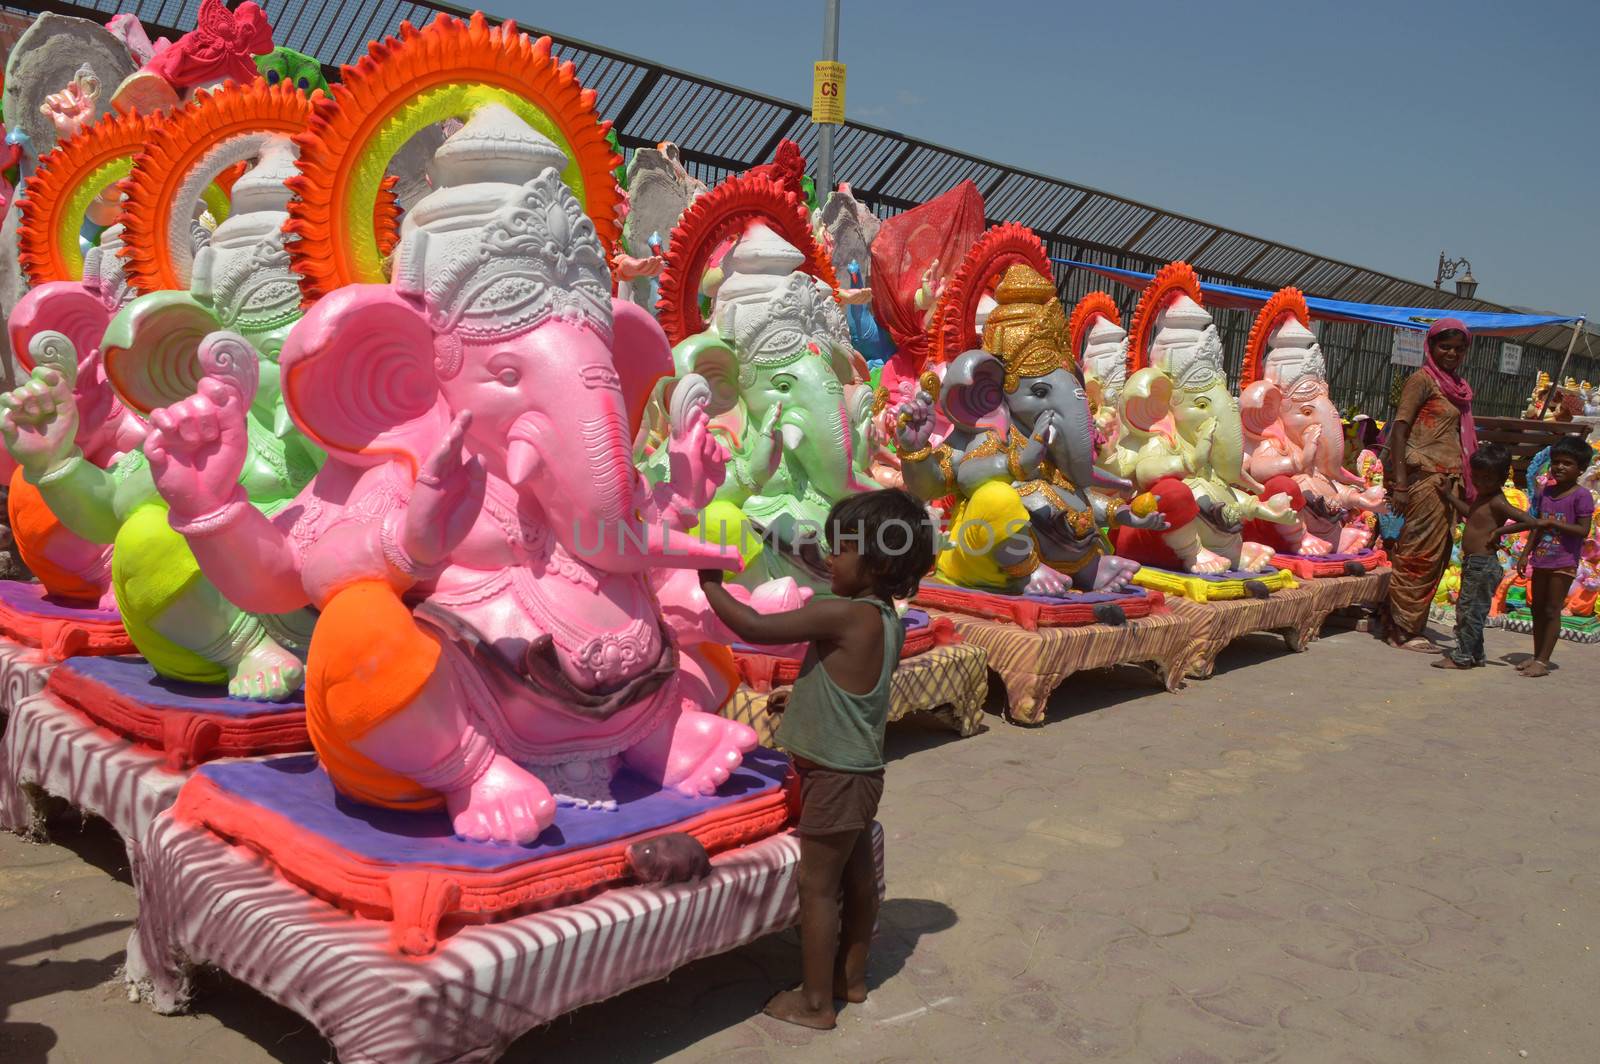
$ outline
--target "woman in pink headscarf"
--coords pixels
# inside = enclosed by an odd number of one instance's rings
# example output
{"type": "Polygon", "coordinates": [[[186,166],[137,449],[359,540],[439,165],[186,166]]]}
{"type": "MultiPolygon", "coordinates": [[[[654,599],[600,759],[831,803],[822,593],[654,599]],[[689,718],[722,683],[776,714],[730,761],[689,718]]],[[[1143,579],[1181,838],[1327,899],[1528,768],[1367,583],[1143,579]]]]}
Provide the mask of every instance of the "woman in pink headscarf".
{"type": "Polygon", "coordinates": [[[1455,515],[1439,491],[1440,480],[1471,497],[1471,485],[1463,479],[1467,459],[1478,446],[1471,409],[1473,390],[1460,374],[1472,340],[1470,329],[1459,319],[1451,317],[1437,320],[1428,331],[1425,364],[1406,380],[1391,424],[1388,467],[1390,505],[1405,518],[1392,558],[1393,569],[1385,618],[1385,637],[1393,646],[1430,653],[1438,650],[1425,636],[1429,608],[1450,559],[1455,515]]]}

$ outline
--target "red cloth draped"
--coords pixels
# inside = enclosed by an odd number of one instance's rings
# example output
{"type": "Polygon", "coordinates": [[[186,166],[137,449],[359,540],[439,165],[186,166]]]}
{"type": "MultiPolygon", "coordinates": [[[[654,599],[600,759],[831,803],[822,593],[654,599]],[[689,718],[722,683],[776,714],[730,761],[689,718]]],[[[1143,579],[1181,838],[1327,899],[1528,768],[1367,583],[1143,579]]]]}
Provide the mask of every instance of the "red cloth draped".
{"type": "Polygon", "coordinates": [[[898,351],[885,366],[880,383],[894,393],[896,381],[916,378],[926,360],[929,342],[924,323],[926,308],[917,308],[915,300],[925,271],[937,259],[941,276],[948,278],[958,270],[965,256],[984,231],[984,203],[976,184],[968,180],[931,201],[884,221],[873,244],[871,280],[873,317],[888,331],[898,351]]]}

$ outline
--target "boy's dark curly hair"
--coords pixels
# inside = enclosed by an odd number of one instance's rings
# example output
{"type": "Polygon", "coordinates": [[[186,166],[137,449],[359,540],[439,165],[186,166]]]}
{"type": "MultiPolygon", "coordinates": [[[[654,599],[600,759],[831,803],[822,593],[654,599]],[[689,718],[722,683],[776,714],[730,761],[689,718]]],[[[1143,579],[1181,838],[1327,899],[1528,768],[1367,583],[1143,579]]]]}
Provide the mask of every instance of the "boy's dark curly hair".
{"type": "Polygon", "coordinates": [[[934,527],[925,505],[914,496],[902,489],[883,489],[847,497],[834,504],[829,513],[826,524],[829,543],[836,544],[846,540],[854,543],[874,580],[874,593],[884,600],[909,598],[934,562],[934,527]]]}
{"type": "Polygon", "coordinates": [[[1472,469],[1480,469],[1494,474],[1499,482],[1503,482],[1510,473],[1512,457],[1508,449],[1499,443],[1487,442],[1478,446],[1469,460],[1469,464],[1472,469]]]}
{"type": "Polygon", "coordinates": [[[1550,446],[1552,460],[1559,455],[1564,455],[1577,463],[1581,471],[1594,461],[1595,455],[1590,445],[1580,438],[1575,436],[1563,436],[1550,446]]]}

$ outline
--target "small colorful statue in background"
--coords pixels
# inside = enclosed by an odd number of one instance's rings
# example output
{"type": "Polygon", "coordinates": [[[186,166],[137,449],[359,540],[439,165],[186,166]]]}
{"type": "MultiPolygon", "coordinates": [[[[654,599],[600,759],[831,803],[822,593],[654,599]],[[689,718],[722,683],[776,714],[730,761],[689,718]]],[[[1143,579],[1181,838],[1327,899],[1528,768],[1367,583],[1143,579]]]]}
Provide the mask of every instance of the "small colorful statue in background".
{"type": "Polygon", "coordinates": [[[329,88],[320,63],[312,57],[285,47],[276,47],[271,52],[255,57],[255,64],[261,75],[269,85],[287,83],[308,94],[317,91],[327,93],[329,88]]]}

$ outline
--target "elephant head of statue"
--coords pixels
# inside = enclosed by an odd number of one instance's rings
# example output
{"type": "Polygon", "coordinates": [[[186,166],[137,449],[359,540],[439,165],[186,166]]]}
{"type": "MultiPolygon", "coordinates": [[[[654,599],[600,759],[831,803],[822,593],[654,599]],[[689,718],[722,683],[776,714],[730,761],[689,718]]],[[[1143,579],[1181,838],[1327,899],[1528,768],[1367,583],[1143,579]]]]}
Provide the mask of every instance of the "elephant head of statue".
{"type": "MultiPolygon", "coordinates": [[[[798,196],[758,173],[731,178],[694,202],[675,231],[661,283],[660,321],[675,345],[677,379],[695,373],[710,382],[714,394],[708,410],[733,441],[728,485],[751,518],[764,525],[783,515],[817,522],[837,499],[872,488],[860,456],[872,403],[856,386],[865,379],[864,366],[852,348],[831,265],[812,235],[806,211],[798,196]],[[700,287],[708,261],[732,240],[721,260],[722,275],[706,317],[700,310],[700,287]]],[[[657,394],[664,403],[673,383],[668,381],[657,394]]]]}
{"type": "Polygon", "coordinates": [[[1344,464],[1345,444],[1342,418],[1330,398],[1324,356],[1315,336],[1310,329],[1310,317],[1303,294],[1289,287],[1276,293],[1257,317],[1247,345],[1241,376],[1241,402],[1247,434],[1278,435],[1304,460],[1297,471],[1335,477],[1344,464]]]}
{"type": "Polygon", "coordinates": [[[1203,461],[1198,473],[1233,485],[1242,482],[1244,443],[1239,406],[1232,394],[1224,366],[1222,341],[1211,315],[1205,310],[1198,277],[1188,264],[1179,262],[1163,267],[1145,291],[1136,310],[1129,338],[1129,375],[1122,391],[1122,422],[1139,432],[1157,432],[1164,423],[1203,461]]]}
{"type": "Polygon", "coordinates": [[[1002,406],[1010,424],[1024,436],[1033,436],[1040,419],[1048,414],[1055,429],[1048,446],[1051,462],[1076,485],[1086,490],[1094,481],[1095,450],[1087,390],[1070,345],[1068,322],[1050,278],[1024,263],[1010,265],[993,293],[996,305],[985,322],[982,348],[962,353],[949,364],[940,391],[940,406],[953,424],[970,431],[978,429],[980,419],[1002,406]]]}

